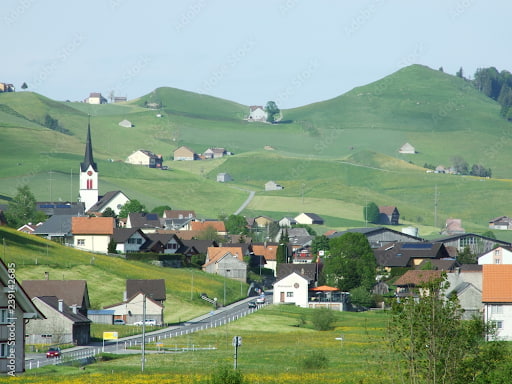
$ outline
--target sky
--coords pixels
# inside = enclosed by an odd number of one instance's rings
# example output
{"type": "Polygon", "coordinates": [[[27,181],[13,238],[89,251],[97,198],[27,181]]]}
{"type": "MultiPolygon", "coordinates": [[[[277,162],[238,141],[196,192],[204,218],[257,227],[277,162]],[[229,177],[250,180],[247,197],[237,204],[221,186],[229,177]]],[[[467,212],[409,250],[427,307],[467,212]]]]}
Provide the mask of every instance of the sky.
{"type": "Polygon", "coordinates": [[[107,98],[111,93],[133,99],[164,86],[215,96],[245,105],[264,105],[272,99],[282,109],[293,108],[336,97],[358,86],[369,84],[411,64],[422,64],[454,75],[462,66],[465,76],[472,78],[477,68],[494,66],[499,70],[512,70],[509,25],[512,4],[510,0],[485,1],[481,0],[372,0],[366,1],[324,0],[262,0],[255,2],[239,0],[144,1],[136,0],[98,0],[80,1],[58,0],[2,0],[0,4],[0,39],[2,50],[0,65],[0,82],[13,83],[19,92],[24,81],[30,90],[56,100],[82,101],[92,92],[100,92],[107,98]]]}

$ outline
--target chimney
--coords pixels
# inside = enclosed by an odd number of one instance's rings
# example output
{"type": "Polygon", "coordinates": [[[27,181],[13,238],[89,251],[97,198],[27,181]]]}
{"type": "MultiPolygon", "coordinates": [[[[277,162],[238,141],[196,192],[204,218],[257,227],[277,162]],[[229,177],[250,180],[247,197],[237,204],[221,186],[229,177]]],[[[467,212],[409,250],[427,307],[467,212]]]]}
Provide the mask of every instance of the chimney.
{"type": "Polygon", "coordinates": [[[126,289],[123,293],[123,301],[127,301],[127,292],[126,289]]]}
{"type": "Polygon", "coordinates": [[[45,280],[49,280],[49,272],[44,272],[44,278],[45,280]]]}
{"type": "Polygon", "coordinates": [[[76,314],[77,314],[77,305],[75,304],[74,303],[71,307],[73,313],[76,314]]]}
{"type": "Polygon", "coordinates": [[[59,312],[63,312],[63,301],[62,299],[58,299],[58,308],[59,312]]]}

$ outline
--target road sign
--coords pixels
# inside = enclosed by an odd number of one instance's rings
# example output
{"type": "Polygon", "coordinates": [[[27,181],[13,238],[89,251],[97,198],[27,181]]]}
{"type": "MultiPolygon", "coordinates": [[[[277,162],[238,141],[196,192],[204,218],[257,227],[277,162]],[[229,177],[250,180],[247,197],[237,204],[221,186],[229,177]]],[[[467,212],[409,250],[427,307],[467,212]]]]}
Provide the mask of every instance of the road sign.
{"type": "Polygon", "coordinates": [[[234,336],[232,341],[232,345],[238,347],[236,346],[241,346],[242,344],[242,337],[240,336],[234,336]]]}
{"type": "Polygon", "coordinates": [[[118,338],[118,332],[103,332],[103,339],[106,340],[117,340],[118,338]]]}

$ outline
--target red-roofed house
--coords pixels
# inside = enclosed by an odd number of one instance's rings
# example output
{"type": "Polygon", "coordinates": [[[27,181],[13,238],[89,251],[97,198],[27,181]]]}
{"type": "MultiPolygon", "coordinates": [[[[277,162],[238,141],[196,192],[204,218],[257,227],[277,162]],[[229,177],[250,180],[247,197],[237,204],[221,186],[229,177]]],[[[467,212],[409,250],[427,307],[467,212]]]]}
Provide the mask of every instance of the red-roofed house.
{"type": "Polygon", "coordinates": [[[108,253],[108,245],[113,235],[115,226],[115,219],[111,217],[72,217],[72,227],[71,231],[74,239],[73,242],[74,246],[87,251],[104,253],[108,253]]]}
{"type": "Polygon", "coordinates": [[[252,245],[253,255],[263,257],[266,262],[265,264],[265,268],[272,269],[275,276],[277,272],[277,252],[279,245],[278,243],[264,243],[260,244],[254,243],[252,245]]]}
{"type": "Polygon", "coordinates": [[[216,274],[229,278],[239,280],[245,282],[247,278],[247,264],[244,260],[244,256],[249,256],[249,254],[245,252],[242,247],[208,247],[205,263],[201,268],[206,272],[216,274]]]}
{"type": "Polygon", "coordinates": [[[380,206],[379,209],[379,222],[380,224],[389,225],[398,225],[399,223],[399,219],[400,215],[398,209],[394,206],[380,206]]]}
{"type": "Polygon", "coordinates": [[[202,231],[206,230],[210,227],[216,230],[219,235],[226,235],[227,233],[224,222],[222,221],[215,221],[211,220],[213,221],[195,221],[190,223],[190,230],[195,231],[202,231]]]}
{"type": "Polygon", "coordinates": [[[504,340],[512,340],[512,264],[487,264],[483,266],[483,279],[482,302],[484,305],[484,322],[492,322],[496,325],[497,338],[504,340]]]}

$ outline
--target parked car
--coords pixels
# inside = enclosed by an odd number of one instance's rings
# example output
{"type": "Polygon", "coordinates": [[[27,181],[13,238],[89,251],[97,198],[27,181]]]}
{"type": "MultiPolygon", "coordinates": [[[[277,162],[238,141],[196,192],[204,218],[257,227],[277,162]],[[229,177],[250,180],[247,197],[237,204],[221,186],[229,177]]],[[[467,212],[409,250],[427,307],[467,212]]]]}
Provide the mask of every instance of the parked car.
{"type": "Polygon", "coordinates": [[[122,319],[114,319],[113,324],[116,325],[124,325],[126,324],[124,320],[122,319]]]}
{"type": "MultiPolygon", "coordinates": [[[[152,319],[146,319],[144,322],[145,325],[148,326],[155,326],[157,325],[156,320],[152,319]]],[[[137,321],[139,322],[134,322],[133,325],[140,326],[144,325],[143,324],[143,321],[137,321]]]]}
{"type": "Polygon", "coordinates": [[[248,303],[248,308],[256,308],[256,302],[252,301],[248,303]]]}
{"type": "Polygon", "coordinates": [[[265,296],[261,296],[256,299],[256,304],[260,305],[265,304],[265,296]]]}
{"type": "Polygon", "coordinates": [[[61,352],[60,348],[56,347],[50,347],[46,353],[46,357],[49,358],[57,358],[61,356],[61,352]]]}

